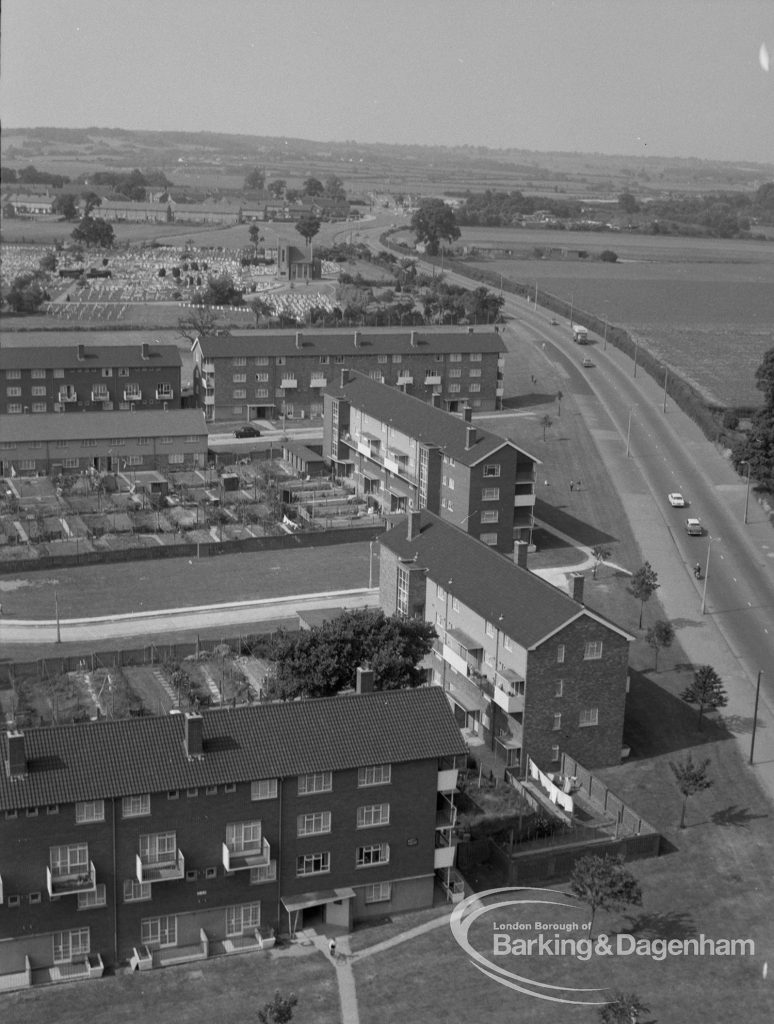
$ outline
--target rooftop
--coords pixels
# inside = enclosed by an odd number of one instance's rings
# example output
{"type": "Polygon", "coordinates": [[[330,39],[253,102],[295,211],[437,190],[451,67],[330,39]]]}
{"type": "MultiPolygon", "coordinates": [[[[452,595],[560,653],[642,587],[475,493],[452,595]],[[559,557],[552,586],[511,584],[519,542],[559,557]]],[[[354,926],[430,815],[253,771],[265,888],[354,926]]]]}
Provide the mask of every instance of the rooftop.
{"type": "Polygon", "coordinates": [[[14,442],[118,438],[198,435],[207,436],[207,429],[203,411],[191,409],[163,411],[109,412],[78,412],[22,415],[14,414],[0,416],[0,436],[4,442],[14,442]]]}
{"type": "Polygon", "coordinates": [[[76,368],[170,366],[179,368],[182,363],[180,352],[177,346],[146,342],[142,344],[108,346],[81,344],[61,344],[56,347],[4,347],[0,349],[0,369],[53,368],[76,368]]]}
{"type": "Polygon", "coordinates": [[[451,331],[443,329],[438,331],[424,329],[410,331],[396,328],[391,330],[301,331],[260,332],[235,329],[229,335],[207,336],[200,339],[202,352],[207,357],[231,358],[235,356],[267,355],[271,354],[322,355],[385,353],[407,353],[412,354],[454,352],[504,353],[506,349],[500,334],[490,329],[471,332],[465,330],[451,331]]]}
{"type": "Polygon", "coordinates": [[[399,763],[464,754],[466,749],[442,691],[434,687],[265,704],[203,713],[203,758],[190,760],[184,746],[185,716],[135,718],[32,729],[23,733],[28,774],[10,779],[4,765],[8,758],[8,740],[3,736],[0,772],[0,809],[21,808],[271,778],[286,778],[323,770],[339,771],[374,764],[399,763]]]}

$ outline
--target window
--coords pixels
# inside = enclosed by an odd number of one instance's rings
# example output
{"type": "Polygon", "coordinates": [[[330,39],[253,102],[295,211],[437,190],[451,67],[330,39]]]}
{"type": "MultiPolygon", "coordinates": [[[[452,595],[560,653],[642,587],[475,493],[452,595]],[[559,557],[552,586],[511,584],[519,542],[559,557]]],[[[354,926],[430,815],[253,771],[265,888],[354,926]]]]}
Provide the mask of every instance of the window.
{"type": "Polygon", "coordinates": [[[255,392],[256,398],[269,398],[269,390],[266,388],[256,388],[255,392]]]}
{"type": "Polygon", "coordinates": [[[167,800],[177,800],[179,797],[179,790],[170,790],[167,794],[167,800]]]}
{"type": "Polygon", "coordinates": [[[451,393],[457,393],[461,392],[461,385],[457,383],[453,383],[448,386],[448,391],[451,393]]]}
{"type": "Polygon", "coordinates": [[[122,801],[122,817],[125,818],[149,815],[151,813],[150,798],[150,794],[123,797],[122,801]]]}
{"type": "Polygon", "coordinates": [[[239,905],[226,907],[226,936],[230,938],[242,936],[246,931],[260,927],[260,902],[239,905]]]}
{"type": "Polygon", "coordinates": [[[176,862],[177,854],[176,831],[140,835],[140,852],[141,860],[146,864],[172,864],[176,862]]]}
{"type": "Polygon", "coordinates": [[[247,378],[246,373],[237,373],[232,376],[233,383],[246,383],[247,378]]]}
{"type": "MultiPolygon", "coordinates": [[[[470,393],[479,393],[481,389],[481,385],[477,383],[470,383],[468,389],[470,393]]],[[[481,403],[474,403],[476,406],[481,403]]]]}
{"type": "Polygon", "coordinates": [[[463,371],[459,368],[454,368],[449,370],[449,378],[460,378],[463,371]]]}
{"type": "Polygon", "coordinates": [[[269,366],[269,356],[255,356],[255,365],[262,366],[269,366]]]}
{"type": "Polygon", "coordinates": [[[343,355],[334,355],[334,363],[337,364],[343,364],[345,361],[345,356],[343,355]]]}
{"type": "Polygon", "coordinates": [[[168,947],[175,946],[177,940],[176,917],[171,915],[161,917],[142,919],[141,924],[141,940],[143,944],[156,947],[168,947]]]}
{"type": "Polygon", "coordinates": [[[28,807],[26,810],[26,817],[30,818],[38,816],[38,807],[28,807]]]}
{"type": "Polygon", "coordinates": [[[499,522],[499,510],[483,510],[481,513],[481,524],[494,524],[499,522]]]}
{"type": "Polygon", "coordinates": [[[390,807],[389,803],[380,803],[382,804],[366,805],[357,808],[357,828],[369,828],[389,824],[390,818],[390,807]]]}
{"type": "Polygon", "coordinates": [[[21,379],[21,369],[8,369],[6,372],[6,380],[15,379],[21,379]]]}
{"type": "Polygon", "coordinates": [[[15,894],[16,895],[9,895],[7,900],[8,908],[20,907],[20,896],[15,894]]]}
{"type": "Polygon", "coordinates": [[[102,368],[101,373],[102,378],[112,378],[113,372],[112,368],[106,367],[107,368],[102,368]]]}
{"type": "Polygon", "coordinates": [[[439,601],[444,601],[446,594],[444,588],[440,584],[436,584],[436,596],[439,601]]]}
{"type": "Polygon", "coordinates": [[[367,846],[358,847],[356,853],[356,868],[372,866],[389,863],[390,851],[389,844],[385,843],[380,843],[367,846]]]}
{"type": "Polygon", "coordinates": [[[31,379],[45,379],[46,375],[46,370],[39,368],[35,368],[31,370],[31,379]]]}
{"type": "Polygon", "coordinates": [[[446,506],[448,511],[453,511],[453,503],[451,498],[450,497],[447,501],[447,506],[446,506]]]}
{"type": "Polygon", "coordinates": [[[257,383],[269,383],[269,374],[264,372],[255,374],[255,379],[257,383]]]}
{"type": "Polygon", "coordinates": [[[247,361],[246,357],[234,357],[232,361],[233,365],[238,367],[247,366],[247,361]]]}
{"type": "Polygon", "coordinates": [[[46,397],[46,390],[45,386],[41,387],[35,387],[35,386],[31,388],[31,393],[33,397],[46,397]]]}
{"type": "Polygon", "coordinates": [[[22,405],[19,403],[9,403],[7,408],[8,414],[22,414],[22,405]]]}
{"type": "Polygon", "coordinates": [[[100,883],[93,892],[81,892],[77,894],[77,909],[80,910],[106,906],[106,884],[100,883]]]}
{"type": "Polygon", "coordinates": [[[204,873],[206,879],[215,879],[217,876],[217,867],[206,867],[204,873]]]}
{"type": "Polygon", "coordinates": [[[407,570],[401,566],[398,567],[397,590],[396,611],[398,615],[408,616],[409,594],[409,574],[407,570]]]}
{"type": "Polygon", "coordinates": [[[251,800],[256,801],[276,798],[278,794],[278,782],[276,778],[271,779],[255,781],[251,783],[251,800]]]}
{"type": "Polygon", "coordinates": [[[495,501],[499,500],[500,494],[500,488],[482,488],[481,500],[486,501],[495,501]]]}
{"type": "Polygon", "coordinates": [[[379,354],[378,357],[378,363],[383,364],[387,363],[388,361],[388,355],[386,354],[379,354]]]}
{"type": "Polygon", "coordinates": [[[236,792],[236,783],[228,783],[224,785],[224,793],[232,793],[236,792]]]}
{"type": "Polygon", "coordinates": [[[68,444],[67,440],[63,440],[59,439],[55,442],[55,446],[58,448],[63,448],[67,447],[68,444]]]}
{"type": "Polygon", "coordinates": [[[168,458],[168,463],[171,465],[180,465],[185,463],[185,457],[183,453],[171,453],[168,458]]]}
{"type": "Polygon", "coordinates": [[[165,445],[172,444],[174,440],[172,436],[160,436],[159,439],[159,443],[165,445]]]}
{"type": "Polygon", "coordinates": [[[298,815],[297,820],[297,835],[300,837],[304,836],[329,833],[331,830],[331,812],[327,811],[322,811],[298,815]]]}
{"type": "Polygon", "coordinates": [[[378,382],[383,382],[384,379],[381,371],[377,369],[369,371],[369,378],[378,382]]]}
{"type": "Polygon", "coordinates": [[[510,651],[513,649],[513,645],[511,637],[504,635],[503,638],[503,643],[504,649],[510,651]]]}
{"type": "Polygon", "coordinates": [[[500,464],[485,464],[483,468],[483,476],[486,478],[500,477],[501,473],[501,468],[500,464]]]}
{"type": "Polygon", "coordinates": [[[320,365],[325,365],[329,363],[329,356],[327,355],[320,355],[319,360],[320,365]]]}
{"type": "Polygon", "coordinates": [[[205,795],[217,795],[218,789],[217,785],[213,786],[207,786],[205,789],[205,795]]]}
{"type": "Polygon", "coordinates": [[[557,731],[561,729],[561,720],[562,716],[560,712],[553,715],[553,730],[557,731]]]}
{"type": "Polygon", "coordinates": [[[477,352],[475,353],[470,353],[469,358],[470,362],[482,362],[482,353],[477,352]]]}
{"type": "Polygon", "coordinates": [[[126,442],[126,438],[111,438],[110,443],[111,448],[119,446],[124,446],[126,442]]]}
{"type": "Polygon", "coordinates": [[[469,376],[472,378],[481,378],[481,369],[469,369],[469,376]]]}
{"type": "Polygon", "coordinates": [[[46,813],[49,815],[55,815],[59,813],[59,805],[57,804],[47,805],[46,813]]]}
{"type": "Polygon", "coordinates": [[[119,368],[118,371],[118,376],[121,377],[128,377],[129,375],[129,369],[127,368],[119,368]]]}
{"type": "Polygon", "coordinates": [[[65,373],[63,368],[55,368],[53,371],[53,377],[56,379],[64,379],[65,373]]]}
{"type": "Polygon", "coordinates": [[[602,641],[593,641],[585,643],[584,656],[584,660],[601,660],[603,645],[602,641]]]}
{"type": "Polygon", "coordinates": [[[50,847],[50,863],[51,873],[54,878],[63,878],[76,875],[89,875],[89,865],[88,844],[83,843],[50,847]]]}
{"type": "Polygon", "coordinates": [[[391,359],[392,363],[397,364],[402,363],[402,354],[396,353],[397,354],[392,354],[391,359]]]}
{"type": "MultiPolygon", "coordinates": [[[[30,905],[40,904],[42,901],[41,893],[39,891],[30,893],[28,898],[30,905]]],[[[82,895],[87,895],[85,894],[79,894],[79,898],[82,895]]],[[[105,889],[104,885],[102,888],[105,889]]]]}
{"type": "Polygon", "coordinates": [[[322,852],[303,855],[297,858],[297,876],[301,876],[326,873],[330,872],[330,852],[322,852]]]}
{"type": "Polygon", "coordinates": [[[190,788],[186,790],[186,796],[189,798],[194,798],[198,797],[198,788],[194,787],[195,788],[190,788]]]}
{"type": "Polygon", "coordinates": [[[364,787],[388,784],[391,782],[391,764],[384,764],[380,765],[367,766],[358,768],[358,787],[364,787]]]}
{"type": "Polygon", "coordinates": [[[462,353],[451,353],[448,358],[450,363],[457,363],[462,361],[462,353]]]}
{"type": "Polygon", "coordinates": [[[551,758],[552,762],[559,762],[560,758],[560,749],[559,745],[554,745],[551,749],[551,758]]]}
{"type": "Polygon", "coordinates": [[[495,625],[491,622],[487,621],[485,627],[485,631],[487,636],[491,638],[495,637],[495,625]]]}
{"type": "Polygon", "coordinates": [[[7,387],[6,390],[8,397],[21,397],[22,391],[20,387],[7,387]]]}
{"type": "Polygon", "coordinates": [[[448,486],[450,490],[456,489],[455,488],[455,481],[453,477],[449,476],[448,481],[448,486]]]}
{"type": "Polygon", "coordinates": [[[138,446],[144,446],[149,445],[150,441],[149,437],[138,437],[137,442],[138,446]]]}
{"type": "Polygon", "coordinates": [[[598,725],[598,708],[581,709],[579,720],[579,726],[582,727],[594,726],[598,725]]]}
{"type": "Polygon", "coordinates": [[[268,864],[250,868],[249,885],[257,885],[276,880],[276,861],[272,861],[268,864]]]}
{"type": "Polygon", "coordinates": [[[299,795],[327,792],[332,791],[332,772],[326,772],[312,773],[298,777],[298,791],[299,795]]]}
{"type": "Polygon", "coordinates": [[[5,811],[5,819],[8,820],[16,819],[18,815],[18,811],[14,809],[10,809],[5,811]]]}
{"type": "Polygon", "coordinates": [[[554,697],[563,697],[563,679],[557,679],[555,686],[554,697]]]}
{"type": "Polygon", "coordinates": [[[54,932],[52,937],[53,943],[53,960],[54,964],[68,963],[78,956],[86,956],[90,951],[90,929],[86,927],[66,931],[54,932]]]}
{"type": "Polygon", "coordinates": [[[461,609],[460,602],[457,597],[452,597],[452,611],[459,613],[461,609]]]}
{"type": "Polygon", "coordinates": [[[31,407],[32,413],[43,413],[47,412],[47,406],[45,402],[42,403],[38,402],[32,402],[31,407]]]}
{"type": "Polygon", "coordinates": [[[247,390],[242,388],[238,388],[233,390],[232,396],[234,400],[246,399],[247,395],[247,390]]]}
{"type": "Polygon", "coordinates": [[[71,469],[75,469],[79,468],[79,459],[73,457],[63,458],[62,464],[63,468],[71,469]]]}
{"type": "Polygon", "coordinates": [[[243,854],[260,852],[262,847],[261,820],[229,823],[226,827],[226,845],[230,853],[243,854]]]}
{"type": "Polygon", "coordinates": [[[367,904],[383,902],[388,902],[391,898],[391,882],[382,882],[364,886],[364,902],[367,904]]]}
{"type": "Polygon", "coordinates": [[[566,648],[564,644],[559,644],[557,648],[557,663],[564,663],[565,659],[566,648]]]}
{"type": "Polygon", "coordinates": [[[92,801],[76,802],[75,811],[76,823],[80,824],[83,823],[104,821],[105,817],[104,804],[104,800],[99,800],[92,801]]]}
{"type": "Polygon", "coordinates": [[[232,414],[235,416],[241,416],[244,411],[242,405],[232,405],[232,414]]]}

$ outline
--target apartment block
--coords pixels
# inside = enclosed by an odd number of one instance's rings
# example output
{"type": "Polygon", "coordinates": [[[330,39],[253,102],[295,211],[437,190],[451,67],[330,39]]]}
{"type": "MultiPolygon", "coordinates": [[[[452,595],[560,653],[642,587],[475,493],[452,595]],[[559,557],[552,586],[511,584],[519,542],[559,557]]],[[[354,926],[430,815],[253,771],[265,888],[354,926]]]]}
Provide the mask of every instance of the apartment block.
{"type": "Polygon", "coordinates": [[[438,635],[430,664],[433,682],[443,689],[471,747],[485,743],[507,767],[522,769],[529,755],[544,771],[555,771],[563,751],[590,767],[611,766],[620,762],[631,635],[583,604],[583,574],[573,575],[569,594],[529,571],[526,565],[527,544],[517,544],[518,564],[487,548],[429,511],[412,512],[401,525],[380,536],[380,603],[386,613],[418,617],[434,624],[438,635]]]}
{"type": "Polygon", "coordinates": [[[179,408],[181,403],[181,355],[176,346],[145,343],[129,346],[89,346],[81,343],[73,345],[0,348],[0,415],[121,411],[179,408]]]}
{"type": "Polygon", "coordinates": [[[53,413],[36,416],[0,415],[0,476],[10,477],[40,474],[52,476],[98,472],[117,473],[142,470],[173,471],[207,466],[208,434],[203,414],[195,409],[177,410],[163,412],[107,412],[97,416],[84,412],[62,415],[53,413]]]}
{"type": "Polygon", "coordinates": [[[535,469],[540,461],[511,442],[473,424],[471,407],[464,407],[461,417],[348,370],[341,370],[339,384],[324,393],[324,428],[323,455],[338,477],[353,484],[357,494],[365,496],[372,506],[390,514],[427,509],[498,551],[512,553],[515,539],[531,542],[535,496],[535,469]]]}
{"type": "Polygon", "coordinates": [[[3,734],[0,749],[0,989],[23,986],[29,975],[56,981],[97,976],[104,966],[127,962],[140,969],[262,948],[275,932],[292,935],[306,927],[350,929],[356,920],[431,905],[435,883],[447,882],[453,860],[454,790],[465,747],[443,694],[436,688],[373,693],[371,672],[359,670],[359,691],[333,698],[257,705],[207,713],[86,723],[3,734]]]}
{"type": "Polygon", "coordinates": [[[197,405],[204,409],[207,419],[318,418],[323,417],[323,391],[332,383],[340,368],[346,367],[429,402],[434,394],[441,407],[456,413],[466,405],[476,410],[493,410],[502,406],[505,344],[495,329],[450,331],[446,329],[267,332],[232,331],[228,336],[219,335],[200,338],[193,343],[194,391],[197,405]]]}

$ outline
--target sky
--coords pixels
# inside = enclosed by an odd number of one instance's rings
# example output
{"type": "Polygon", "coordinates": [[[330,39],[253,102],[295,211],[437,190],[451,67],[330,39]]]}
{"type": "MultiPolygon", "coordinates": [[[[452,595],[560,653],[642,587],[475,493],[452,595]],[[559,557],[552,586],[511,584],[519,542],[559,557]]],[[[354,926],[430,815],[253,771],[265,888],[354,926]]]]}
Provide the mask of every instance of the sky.
{"type": "Polygon", "coordinates": [[[767,53],[774,60],[774,0],[3,0],[0,47],[0,109],[4,127],[116,127],[128,129],[211,131],[317,140],[476,146],[646,156],[694,157],[732,161],[774,162],[774,68],[768,70],[767,53]]]}

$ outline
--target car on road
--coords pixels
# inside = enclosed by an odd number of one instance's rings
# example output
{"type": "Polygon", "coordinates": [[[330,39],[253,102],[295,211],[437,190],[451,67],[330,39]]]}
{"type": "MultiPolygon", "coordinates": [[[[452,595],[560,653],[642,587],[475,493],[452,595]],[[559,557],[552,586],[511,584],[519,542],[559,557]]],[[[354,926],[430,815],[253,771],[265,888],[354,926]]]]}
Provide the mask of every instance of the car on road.
{"type": "Polygon", "coordinates": [[[686,502],[682,494],[678,492],[672,492],[668,494],[668,500],[671,506],[677,508],[685,507],[686,502]]]}
{"type": "Polygon", "coordinates": [[[557,326],[559,325],[559,321],[557,319],[553,318],[552,318],[550,322],[552,326],[557,326]]]}
{"type": "Polygon", "coordinates": [[[589,368],[594,366],[593,360],[589,357],[585,357],[582,361],[582,368],[589,368]]]}
{"type": "Polygon", "coordinates": [[[246,424],[234,430],[234,438],[243,438],[260,437],[261,434],[260,430],[251,424],[246,424]]]}
{"type": "Polygon", "coordinates": [[[688,535],[695,536],[699,536],[703,535],[703,528],[700,518],[695,517],[685,519],[685,528],[688,535]]]}

